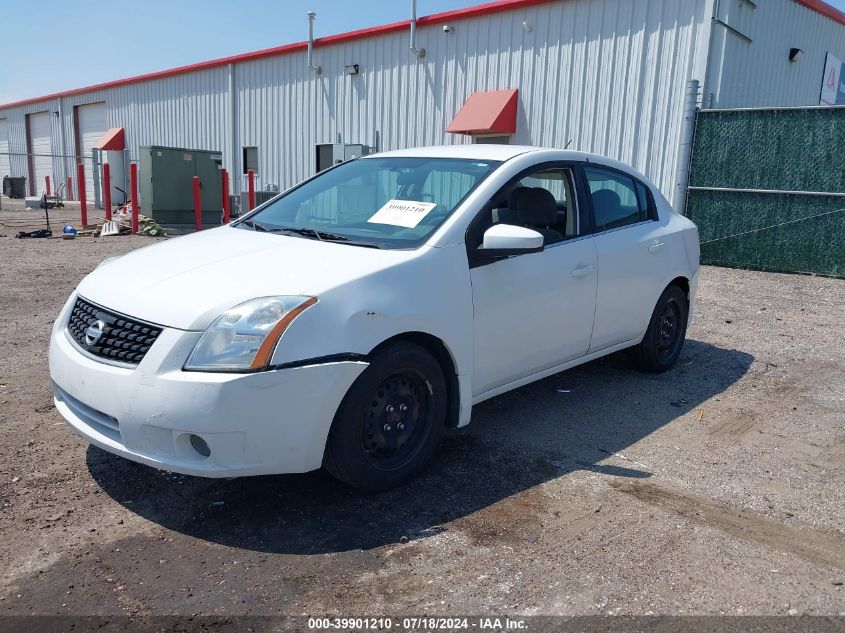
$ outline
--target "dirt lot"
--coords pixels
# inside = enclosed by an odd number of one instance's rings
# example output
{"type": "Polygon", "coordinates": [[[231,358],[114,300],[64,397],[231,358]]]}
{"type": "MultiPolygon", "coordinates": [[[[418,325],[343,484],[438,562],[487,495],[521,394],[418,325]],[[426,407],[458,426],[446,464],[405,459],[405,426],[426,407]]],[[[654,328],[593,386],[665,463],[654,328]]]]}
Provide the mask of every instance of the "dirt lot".
{"type": "Polygon", "coordinates": [[[845,283],[837,280],[704,268],[697,315],[677,368],[658,377],[635,372],[616,356],[555,376],[477,406],[471,426],[448,435],[426,475],[403,489],[373,496],[351,492],[323,473],[233,480],[205,480],[159,472],[88,447],[56,414],[48,385],[47,344],[52,321],[75,284],[103,258],[147,245],[149,238],[15,240],[9,210],[0,219],[0,309],[7,330],[0,339],[0,568],[0,614],[445,614],[845,614],[845,283]]]}

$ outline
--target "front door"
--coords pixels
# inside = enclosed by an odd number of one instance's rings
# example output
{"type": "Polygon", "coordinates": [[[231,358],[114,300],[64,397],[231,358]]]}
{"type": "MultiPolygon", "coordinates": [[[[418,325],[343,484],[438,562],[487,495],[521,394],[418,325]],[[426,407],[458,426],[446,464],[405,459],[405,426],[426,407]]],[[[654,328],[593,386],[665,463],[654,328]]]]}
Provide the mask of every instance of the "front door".
{"type": "Polygon", "coordinates": [[[482,212],[491,216],[474,229],[480,232],[496,223],[517,224],[540,231],[546,240],[543,252],[515,256],[492,262],[474,264],[471,273],[474,308],[474,344],[475,348],[473,392],[476,396],[529,375],[585,355],[589,348],[594,315],[597,273],[597,257],[593,236],[581,234],[571,174],[569,168],[552,166],[526,175],[510,185],[496,197],[501,203],[482,212]],[[546,217],[536,209],[525,206],[550,197],[546,194],[521,197],[529,189],[544,189],[554,196],[557,208],[546,217]]]}

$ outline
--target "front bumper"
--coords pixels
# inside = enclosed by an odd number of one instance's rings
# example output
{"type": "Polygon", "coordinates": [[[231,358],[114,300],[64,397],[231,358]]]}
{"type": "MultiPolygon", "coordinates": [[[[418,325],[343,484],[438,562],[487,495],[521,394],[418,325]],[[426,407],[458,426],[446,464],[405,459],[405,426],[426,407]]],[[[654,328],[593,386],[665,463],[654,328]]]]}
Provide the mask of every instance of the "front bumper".
{"type": "Polygon", "coordinates": [[[181,366],[201,334],[166,328],[138,366],[130,369],[104,363],[87,356],[70,340],[63,321],[53,331],[48,359],[57,410],[80,435],[103,450],[158,468],[191,475],[218,477],[307,472],[321,467],[324,448],[333,417],[344,395],[368,363],[354,361],[334,362],[249,374],[183,372],[181,366]],[[192,433],[205,441],[211,453],[204,457],[191,443],[192,433]]]}

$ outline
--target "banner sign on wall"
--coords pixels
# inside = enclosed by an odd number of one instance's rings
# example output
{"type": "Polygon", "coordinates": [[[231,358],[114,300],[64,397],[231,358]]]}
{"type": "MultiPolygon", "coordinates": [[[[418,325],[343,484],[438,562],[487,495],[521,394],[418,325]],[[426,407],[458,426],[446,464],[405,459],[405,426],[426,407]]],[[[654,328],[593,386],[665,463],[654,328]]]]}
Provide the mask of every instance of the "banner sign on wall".
{"type": "Polygon", "coordinates": [[[845,105],[845,63],[829,52],[827,54],[820,99],[820,105],[845,105]]]}

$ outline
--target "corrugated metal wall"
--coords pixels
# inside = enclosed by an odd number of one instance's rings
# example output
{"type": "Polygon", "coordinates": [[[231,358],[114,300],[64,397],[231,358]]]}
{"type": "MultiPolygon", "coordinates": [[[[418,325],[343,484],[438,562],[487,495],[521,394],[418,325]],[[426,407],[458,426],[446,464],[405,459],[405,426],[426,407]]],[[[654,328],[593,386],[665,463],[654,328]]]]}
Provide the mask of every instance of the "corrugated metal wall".
{"type": "Polygon", "coordinates": [[[791,0],[755,0],[753,5],[746,0],[718,0],[719,19],[750,38],[751,43],[720,25],[715,27],[708,65],[708,75],[704,90],[705,106],[716,108],[818,106],[826,55],[830,51],[841,59],[845,57],[845,26],[791,0]],[[789,52],[792,47],[805,51],[797,62],[789,62],[789,52]]]}
{"type": "MultiPolygon", "coordinates": [[[[307,70],[303,51],[63,98],[60,102],[30,105],[0,113],[9,118],[10,138],[23,146],[23,113],[39,109],[62,110],[54,144],[74,153],[73,105],[106,100],[110,127],[124,127],[133,159],[140,144],[160,144],[221,151],[230,173],[240,175],[242,146],[258,146],[260,183],[286,187],[315,172],[315,144],[333,142],[364,143],[385,150],[419,145],[469,142],[443,131],[472,91],[519,88],[518,132],[512,142],[599,152],[631,164],[650,176],[669,197],[672,193],[685,82],[691,78],[703,78],[712,0],[564,0],[453,22],[454,32],[444,33],[440,24],[418,29],[419,43],[428,53],[419,61],[409,52],[407,31],[315,48],[315,62],[324,68],[319,78],[307,70]],[[345,75],[344,65],[359,64],[360,75],[345,75]],[[236,90],[229,93],[230,78],[236,90]]],[[[63,179],[72,162],[57,160],[56,176],[63,179]]],[[[14,161],[13,172],[25,175],[25,162],[14,161]]]]}
{"type": "Polygon", "coordinates": [[[307,70],[304,52],[237,65],[236,72],[239,123],[237,146],[259,146],[261,181],[286,187],[314,171],[316,144],[336,142],[363,143],[385,150],[421,145],[469,142],[467,138],[443,132],[471,92],[512,87],[520,89],[517,143],[569,148],[606,154],[636,166],[654,179],[667,195],[672,191],[684,85],[694,73],[702,47],[704,6],[694,0],[571,0],[457,22],[449,35],[436,26],[417,31],[427,56],[419,62],[409,51],[407,31],[315,50],[315,62],[323,67],[323,76],[316,78],[307,70]],[[360,75],[344,75],[344,65],[359,63],[360,75]]]}

